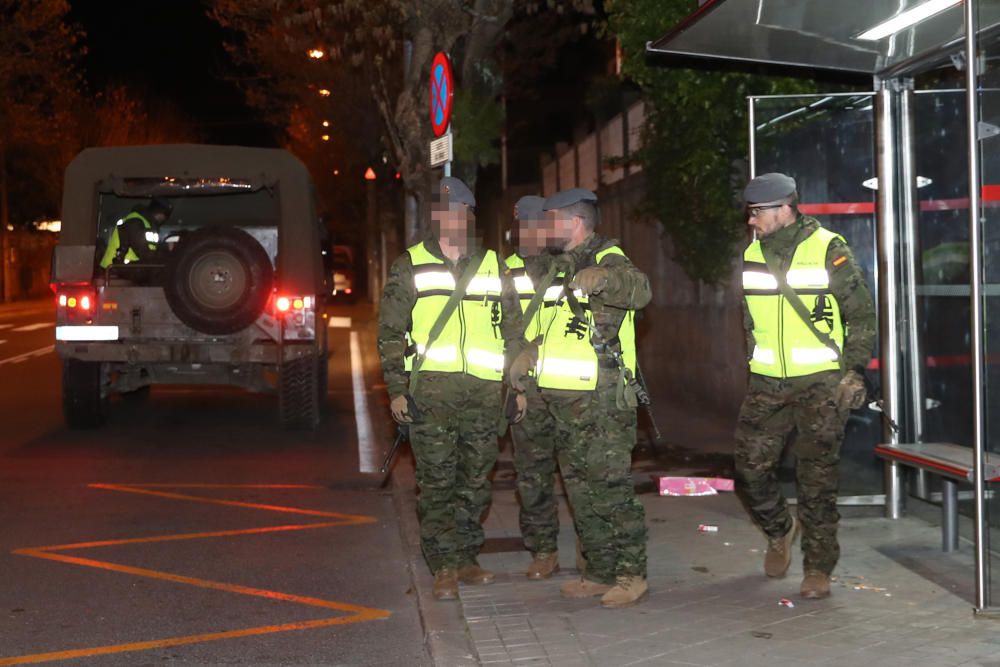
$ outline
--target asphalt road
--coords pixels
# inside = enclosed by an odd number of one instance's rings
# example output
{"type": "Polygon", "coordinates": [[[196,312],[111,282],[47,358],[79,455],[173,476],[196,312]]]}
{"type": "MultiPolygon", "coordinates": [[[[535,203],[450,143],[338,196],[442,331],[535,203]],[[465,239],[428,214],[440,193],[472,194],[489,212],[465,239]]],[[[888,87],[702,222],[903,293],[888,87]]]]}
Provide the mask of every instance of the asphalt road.
{"type": "Polygon", "coordinates": [[[142,400],[114,400],[110,422],[98,431],[69,431],[63,424],[60,402],[60,362],[52,351],[52,307],[45,305],[0,310],[0,665],[48,663],[90,665],[430,665],[391,493],[377,489],[380,476],[359,471],[377,466],[389,442],[369,309],[345,308],[332,311],[329,412],[317,433],[288,433],[276,427],[276,398],[222,388],[158,387],[142,400]]]}

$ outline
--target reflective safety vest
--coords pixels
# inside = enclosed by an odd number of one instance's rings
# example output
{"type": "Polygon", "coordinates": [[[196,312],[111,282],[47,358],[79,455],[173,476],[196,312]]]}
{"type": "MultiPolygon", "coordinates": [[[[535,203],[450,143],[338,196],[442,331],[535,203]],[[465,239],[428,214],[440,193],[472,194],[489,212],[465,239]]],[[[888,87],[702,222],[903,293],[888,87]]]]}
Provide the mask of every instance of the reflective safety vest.
{"type": "MultiPolygon", "coordinates": [[[[408,339],[415,347],[418,354],[425,355],[420,371],[463,372],[485,380],[502,381],[504,366],[504,346],[500,331],[500,305],[501,281],[498,257],[493,250],[488,251],[466,290],[465,296],[451,315],[440,334],[428,351],[426,344],[431,330],[456,286],[456,279],[443,260],[430,253],[422,242],[407,249],[412,264],[416,301],[411,312],[412,324],[408,339]]],[[[411,370],[414,356],[406,357],[405,366],[407,371],[411,370]]]]}
{"type": "MultiPolygon", "coordinates": [[[[525,313],[535,293],[535,285],[527,273],[524,260],[518,254],[513,254],[504,261],[511,273],[515,288],[519,296],[521,311],[525,313]]],[[[546,289],[547,293],[542,303],[535,313],[531,321],[524,324],[526,340],[531,341],[544,332],[544,326],[551,318],[546,319],[545,306],[554,304],[562,290],[563,278],[553,279],[552,285],[546,289]]]]}
{"type": "MultiPolygon", "coordinates": [[[[158,235],[149,220],[140,213],[133,211],[123,218],[118,220],[109,240],[107,248],[100,263],[100,268],[106,268],[114,262],[121,244],[120,229],[128,219],[138,219],[142,221],[145,228],[145,240],[150,250],[156,251],[159,240],[158,235]]],[[[139,257],[131,248],[127,248],[123,260],[125,264],[138,261],[139,257]]]]}
{"type": "MultiPolygon", "coordinates": [[[[840,369],[838,355],[819,340],[779,291],[777,281],[768,269],[759,241],[755,241],[744,251],[743,290],[753,324],[754,347],[750,364],[751,373],[777,378],[798,377],[824,371],[840,369]]],[[[785,278],[788,284],[811,312],[811,319],[819,331],[827,333],[842,352],[845,331],[839,305],[829,290],[829,274],[826,267],[827,248],[833,239],[843,237],[820,227],[798,245],[785,278]]]]}
{"type": "MultiPolygon", "coordinates": [[[[575,316],[565,298],[561,298],[564,283],[570,280],[560,271],[547,292],[545,299],[546,311],[542,325],[543,342],[540,348],[536,371],[537,385],[543,388],[589,391],[596,389],[598,372],[598,356],[591,338],[591,328],[594,322],[588,295],[577,289],[573,293],[583,309],[587,322],[583,323],[575,316]]],[[[633,310],[627,310],[617,335],[618,341],[608,340],[608,344],[618,343],[625,366],[634,374],[636,366],[635,327],[635,315],[633,310]]],[[[607,255],[625,255],[616,245],[599,251],[595,257],[595,263],[599,264],[600,260],[607,255]]]]}

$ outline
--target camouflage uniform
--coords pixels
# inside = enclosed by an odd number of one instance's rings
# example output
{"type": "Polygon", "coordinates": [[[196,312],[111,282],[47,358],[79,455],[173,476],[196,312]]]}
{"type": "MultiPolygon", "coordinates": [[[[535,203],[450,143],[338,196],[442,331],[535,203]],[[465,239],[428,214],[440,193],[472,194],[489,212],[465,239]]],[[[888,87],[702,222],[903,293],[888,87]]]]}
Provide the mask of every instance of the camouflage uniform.
{"type": "MultiPolygon", "coordinates": [[[[794,432],[792,446],[796,459],[798,516],[803,528],[802,545],[805,571],[831,573],[839,558],[837,497],[839,455],[849,410],[836,407],[834,392],[843,375],[840,371],[826,371],[798,377],[776,378],[751,373],[748,391],[741,408],[736,431],[736,471],[741,492],[745,495],[753,520],[769,537],[776,538],[786,535],[792,526],[792,519],[778,485],[776,473],[787,441],[794,432]]],[[[863,275],[846,243],[836,237],[829,245],[826,258],[830,294],[838,301],[845,328],[845,342],[842,354],[846,370],[863,369],[870,359],[876,331],[875,311],[871,295],[863,275]]],[[[797,245],[820,226],[814,218],[800,215],[796,222],[761,239],[762,250],[769,256],[777,258],[782,270],[788,270],[797,245]]],[[[749,354],[754,348],[753,323],[744,298],[744,323],[749,354]]]]}
{"type": "MultiPolygon", "coordinates": [[[[524,381],[528,388],[525,394],[527,401],[527,411],[523,420],[510,426],[513,446],[513,460],[517,476],[517,488],[520,499],[520,527],[525,546],[532,554],[556,553],[559,529],[558,506],[554,491],[556,464],[556,443],[554,421],[549,413],[533,378],[529,377],[524,381]]],[[[553,260],[549,254],[524,258],[525,270],[537,289],[553,260]]],[[[526,338],[532,338],[536,333],[530,330],[526,332],[526,338]]]]}
{"type": "MultiPolygon", "coordinates": [[[[483,543],[481,520],[490,503],[489,474],[497,459],[497,428],[501,407],[501,383],[478,378],[465,373],[421,372],[417,390],[413,398],[423,416],[421,423],[410,424],[410,442],[416,461],[416,480],[419,487],[418,512],[421,523],[421,544],[424,555],[432,572],[473,562],[483,543]]],[[[410,254],[404,253],[392,264],[379,311],[378,346],[389,397],[407,394],[409,382],[404,366],[406,338],[416,297],[410,254]]],[[[502,288],[499,319],[494,334],[503,336],[510,354],[521,350],[521,319],[517,294],[501,259],[502,288]]],[[[442,259],[457,282],[470,259],[464,256],[455,264],[445,259],[436,240],[426,240],[423,245],[435,256],[442,259]]]]}
{"type": "MultiPolygon", "coordinates": [[[[618,401],[619,371],[610,355],[598,353],[599,370],[595,391],[575,391],[543,388],[539,391],[544,411],[528,412],[538,438],[533,445],[535,452],[555,451],[573,512],[577,530],[587,562],[586,578],[604,584],[613,584],[619,576],[646,576],[646,533],[644,508],[635,495],[631,474],[631,454],[636,442],[636,412],[634,408],[621,408],[618,401]]],[[[652,299],[648,278],[623,255],[610,254],[602,258],[600,266],[610,270],[607,287],[598,295],[589,296],[595,326],[606,340],[613,339],[628,311],[642,308],[652,299]]],[[[599,250],[616,244],[595,234],[563,256],[572,263],[573,270],[566,272],[569,277],[589,265],[599,250]]],[[[543,488],[547,482],[542,474],[527,487],[535,490],[539,508],[547,507],[543,488]]],[[[546,539],[553,534],[547,526],[535,532],[546,539]]],[[[567,335],[565,332],[548,331],[547,336],[567,335]]],[[[541,511],[536,516],[545,517],[548,511],[541,511]]],[[[537,467],[544,471],[546,463],[537,467]]]]}

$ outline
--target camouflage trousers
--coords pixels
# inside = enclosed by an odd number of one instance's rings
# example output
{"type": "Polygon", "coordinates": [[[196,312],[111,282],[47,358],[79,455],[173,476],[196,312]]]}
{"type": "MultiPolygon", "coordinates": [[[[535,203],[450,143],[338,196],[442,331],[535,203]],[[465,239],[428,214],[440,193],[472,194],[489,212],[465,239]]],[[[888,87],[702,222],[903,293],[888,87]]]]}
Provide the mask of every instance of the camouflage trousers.
{"type": "Polygon", "coordinates": [[[520,502],[520,529],[525,546],[532,554],[556,552],[559,529],[558,505],[554,491],[556,468],[556,441],[553,419],[542,396],[532,379],[527,380],[528,389],[526,393],[528,408],[525,418],[519,423],[511,425],[511,435],[513,446],[513,460],[517,477],[517,489],[520,502]]]}
{"type": "MultiPolygon", "coordinates": [[[[534,451],[544,453],[549,447],[554,450],[568,495],[583,553],[587,561],[587,578],[602,583],[614,583],[617,576],[646,575],[646,532],[644,508],[635,495],[631,474],[631,454],[636,442],[636,414],[634,409],[622,410],[617,407],[615,398],[618,373],[602,376],[596,391],[564,391],[543,389],[540,393],[544,410],[532,418],[533,430],[542,437],[532,446],[534,451]]],[[[522,491],[522,499],[532,494],[522,491]]],[[[538,486],[544,486],[548,482],[540,480],[538,486]]],[[[551,529],[547,527],[538,532],[544,533],[551,529]]]]}
{"type": "Polygon", "coordinates": [[[497,428],[500,405],[500,383],[483,380],[465,374],[425,372],[421,374],[415,400],[423,416],[421,423],[410,425],[410,440],[416,463],[416,479],[419,489],[417,507],[420,520],[421,545],[424,556],[432,572],[474,561],[484,541],[481,520],[490,503],[491,489],[488,477],[496,462],[498,453],[497,428]]]}
{"type": "Polygon", "coordinates": [[[791,516],[777,480],[777,472],[784,449],[789,440],[795,457],[798,516],[802,526],[802,550],[805,571],[832,572],[839,558],[837,493],[839,485],[838,468],[840,453],[848,411],[839,409],[834,400],[834,392],[841,375],[835,371],[784,380],[751,374],[749,389],[740,410],[736,432],[735,462],[739,488],[747,503],[752,519],[770,537],[783,537],[791,527],[791,516]]]}

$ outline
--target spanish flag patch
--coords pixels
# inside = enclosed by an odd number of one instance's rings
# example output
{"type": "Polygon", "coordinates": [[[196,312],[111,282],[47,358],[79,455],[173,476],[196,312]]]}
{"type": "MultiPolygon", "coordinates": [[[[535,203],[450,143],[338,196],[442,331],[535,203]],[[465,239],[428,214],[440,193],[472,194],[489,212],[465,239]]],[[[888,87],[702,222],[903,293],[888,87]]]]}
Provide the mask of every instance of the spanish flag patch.
{"type": "Polygon", "coordinates": [[[847,257],[845,256],[841,256],[837,258],[832,262],[832,263],[834,267],[837,267],[841,265],[847,261],[847,257]]]}

